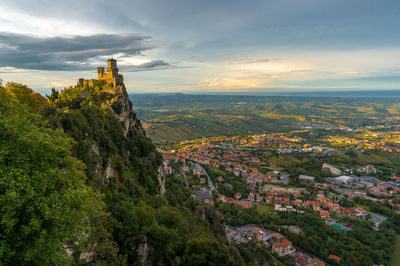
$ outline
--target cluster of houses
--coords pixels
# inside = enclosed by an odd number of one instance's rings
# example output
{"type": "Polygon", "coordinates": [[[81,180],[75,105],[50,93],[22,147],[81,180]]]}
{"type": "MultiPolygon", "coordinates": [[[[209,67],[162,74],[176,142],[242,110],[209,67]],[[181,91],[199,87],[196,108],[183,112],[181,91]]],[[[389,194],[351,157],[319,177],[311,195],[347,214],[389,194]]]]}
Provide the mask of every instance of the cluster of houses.
{"type": "Polygon", "coordinates": [[[392,152],[400,152],[400,148],[398,146],[399,135],[394,135],[387,132],[370,132],[362,139],[351,138],[344,136],[331,136],[325,141],[335,144],[341,144],[343,148],[361,150],[380,150],[392,152]]]}
{"type": "MultiPolygon", "coordinates": [[[[314,188],[324,190],[330,188],[338,193],[351,199],[351,198],[358,197],[375,202],[381,201],[380,202],[384,203],[386,199],[378,197],[390,197],[398,195],[400,192],[400,178],[395,176],[391,177],[392,181],[383,181],[370,176],[353,176],[355,175],[347,176],[343,175],[326,179],[330,184],[326,183],[318,184],[315,183],[314,177],[305,175],[300,175],[299,177],[300,183],[315,184],[314,188]],[[368,194],[374,195],[374,197],[368,196],[368,194]]],[[[336,167],[325,163],[322,168],[322,170],[328,171],[332,174],[336,175],[340,175],[341,171],[336,167]]],[[[368,165],[361,168],[360,171],[372,173],[376,172],[374,165],[368,165]]],[[[390,204],[395,207],[400,208],[400,204],[395,204],[389,199],[390,204]]]]}
{"type": "MultiPolygon", "coordinates": [[[[233,198],[225,197],[225,195],[220,194],[218,200],[225,203],[235,204],[245,208],[250,208],[257,204],[268,203],[273,205],[276,212],[295,212],[300,214],[304,214],[304,209],[310,208],[315,211],[317,211],[322,218],[328,220],[331,218],[331,213],[335,213],[338,215],[343,215],[356,218],[366,218],[368,213],[362,208],[343,207],[339,203],[335,202],[330,198],[325,196],[324,190],[330,188],[336,191],[341,191],[341,187],[327,183],[317,184],[313,187],[320,190],[317,195],[315,200],[303,200],[304,194],[309,194],[305,189],[298,188],[271,186],[269,185],[260,190],[260,193],[249,193],[248,198],[243,198],[241,193],[237,192],[233,198]]],[[[314,183],[314,176],[299,175],[300,182],[314,183]]],[[[371,197],[361,193],[356,193],[356,196],[368,199],[371,197]]],[[[200,176],[202,175],[200,169],[194,169],[194,173],[200,176]]],[[[220,176],[216,178],[220,181],[222,181],[224,177],[220,176]]]]}
{"type": "Polygon", "coordinates": [[[249,137],[250,139],[245,143],[244,147],[261,148],[266,149],[270,151],[274,151],[280,154],[327,154],[331,153],[334,149],[329,147],[315,146],[308,144],[302,144],[305,140],[300,137],[290,137],[285,133],[275,133],[271,134],[254,135],[249,137]]]}
{"type": "Polygon", "coordinates": [[[332,143],[342,144],[353,145],[357,145],[362,143],[362,141],[357,139],[344,136],[331,136],[324,141],[326,141],[332,143]]]}
{"type": "Polygon", "coordinates": [[[317,195],[316,200],[302,200],[300,194],[293,193],[293,195],[297,196],[291,199],[287,196],[281,196],[287,194],[282,191],[274,191],[270,192],[269,191],[267,196],[256,195],[252,193],[245,199],[243,199],[241,193],[236,193],[232,199],[220,194],[218,200],[225,203],[236,204],[245,208],[251,208],[254,204],[261,203],[271,203],[274,207],[274,211],[281,212],[295,212],[300,214],[304,214],[304,209],[310,208],[315,211],[319,212],[321,218],[328,219],[330,218],[330,213],[334,212],[338,215],[346,215],[351,217],[364,218],[368,215],[367,211],[362,208],[343,207],[339,203],[335,203],[332,199],[325,197],[325,194],[321,190],[317,195]]]}
{"type": "Polygon", "coordinates": [[[242,168],[246,167],[246,164],[252,164],[259,165],[261,162],[259,158],[247,151],[241,150],[232,150],[230,145],[220,144],[214,144],[206,142],[207,143],[202,143],[189,145],[182,148],[176,151],[163,151],[163,158],[168,159],[175,159],[181,161],[193,161],[205,165],[210,165],[218,168],[223,166],[228,171],[233,172],[235,168],[242,168]]]}
{"type": "MultiPolygon", "coordinates": [[[[208,150],[208,145],[202,144],[203,146],[192,153],[187,150],[173,154],[169,154],[168,152],[163,153],[164,160],[170,160],[183,161],[181,162],[191,161],[206,165],[210,165],[218,168],[222,167],[226,172],[234,174],[236,176],[244,178],[248,186],[249,191],[253,191],[256,187],[257,184],[272,183],[282,183],[287,184],[289,181],[289,177],[288,173],[275,171],[262,174],[257,168],[247,166],[250,165],[260,165],[261,163],[258,158],[243,151],[236,153],[222,153],[221,150],[213,151],[208,150]]],[[[203,173],[198,169],[193,169],[193,175],[200,177],[200,183],[205,183],[205,179],[201,177],[203,173]]],[[[167,165],[164,169],[165,174],[169,168],[167,165]]]]}
{"type": "Polygon", "coordinates": [[[173,166],[172,168],[169,164],[169,160],[164,158],[163,161],[163,171],[165,175],[169,175],[174,173],[174,171],[173,166]]]}
{"type": "Polygon", "coordinates": [[[304,213],[303,209],[310,208],[315,211],[319,212],[321,218],[328,219],[330,218],[330,213],[334,212],[339,215],[345,215],[353,217],[365,218],[367,214],[366,210],[359,208],[344,207],[339,204],[334,202],[330,199],[325,197],[323,193],[319,193],[317,196],[317,200],[307,200],[297,199],[291,200],[287,197],[273,197],[274,210],[281,212],[291,212],[304,213]]]}
{"type": "MultiPolygon", "coordinates": [[[[342,186],[367,188],[369,193],[376,194],[376,188],[380,191],[385,190],[381,193],[397,193],[400,188],[389,184],[390,190],[387,182],[384,182],[372,177],[364,176],[360,177],[350,176],[341,176],[334,178],[328,178],[329,183],[315,183],[315,177],[304,175],[299,175],[299,179],[301,183],[314,185],[313,188],[319,190],[315,200],[303,200],[303,194],[310,194],[305,190],[299,188],[281,187],[268,185],[259,189],[257,193],[250,192],[248,196],[243,198],[241,193],[236,193],[233,198],[226,197],[220,194],[218,200],[225,203],[235,204],[245,208],[250,208],[256,204],[268,203],[273,204],[275,212],[295,212],[300,214],[304,214],[304,209],[310,208],[318,212],[321,218],[328,220],[331,218],[331,213],[353,217],[366,218],[367,214],[366,210],[360,208],[344,207],[330,198],[325,196],[323,191],[329,188],[349,198],[358,197],[374,201],[380,201],[384,202],[384,199],[379,199],[368,196],[366,191],[349,189],[344,188],[342,186]],[[287,195],[292,195],[290,199],[287,195]]],[[[274,171],[266,174],[261,174],[257,168],[246,168],[247,177],[245,178],[249,191],[256,191],[255,189],[257,184],[275,183],[288,177],[287,173],[274,171]]],[[[205,187],[200,190],[193,193],[195,197],[207,203],[211,201],[211,194],[205,187]]],[[[206,180],[203,176],[202,171],[198,168],[193,168],[193,174],[199,177],[200,184],[205,184],[206,180]]],[[[340,174],[340,170],[335,167],[325,163],[323,167],[336,174],[340,174]]],[[[164,166],[164,172],[171,172],[170,166],[164,166]]],[[[220,183],[224,180],[223,175],[216,178],[220,183]]],[[[394,185],[400,178],[393,176],[394,185]]],[[[238,176],[242,175],[241,171],[238,176]]]]}
{"type": "MultiPolygon", "coordinates": [[[[239,192],[237,192],[234,196],[234,198],[226,197],[224,196],[226,195],[219,194],[218,200],[225,203],[235,204],[247,209],[253,207],[254,203],[254,200],[244,199],[242,199],[242,194],[239,192]]],[[[250,198],[250,195],[249,196],[250,198]]]]}
{"type": "Polygon", "coordinates": [[[251,168],[252,171],[250,173],[246,178],[246,182],[248,185],[249,190],[251,191],[255,189],[257,184],[261,185],[265,183],[281,183],[288,184],[289,180],[289,174],[285,172],[274,171],[266,173],[267,174],[262,174],[255,168],[251,168]]]}
{"type": "Polygon", "coordinates": [[[237,204],[239,201],[241,206],[252,207],[256,203],[261,203],[282,204],[289,205],[290,201],[288,197],[282,197],[289,194],[295,197],[301,197],[301,192],[308,193],[305,189],[289,187],[282,187],[266,185],[262,188],[261,188],[259,193],[250,192],[247,198],[242,198],[242,193],[238,192],[234,195],[234,199],[225,197],[225,195],[219,195],[219,200],[223,202],[232,203],[237,204]]]}
{"type": "Polygon", "coordinates": [[[204,184],[206,183],[206,179],[205,177],[201,177],[203,176],[203,171],[202,173],[201,169],[197,168],[193,168],[192,170],[193,174],[199,178],[200,184],[204,184]]]}
{"type": "MultiPolygon", "coordinates": [[[[242,178],[248,187],[249,195],[244,197],[239,191],[232,198],[219,194],[218,200],[223,203],[234,204],[244,208],[252,208],[255,204],[272,203],[274,212],[292,212],[303,214],[307,208],[318,212],[321,218],[325,219],[328,224],[338,225],[335,220],[331,218],[331,214],[342,215],[365,219],[370,214],[377,228],[387,218],[367,212],[362,208],[341,206],[334,198],[344,196],[350,198],[358,197],[369,200],[385,202],[378,196],[393,196],[400,192],[400,177],[393,176],[391,180],[386,182],[370,176],[345,176],[340,169],[327,163],[323,164],[321,170],[337,177],[327,178],[328,183],[316,183],[314,176],[298,175],[300,183],[308,185],[310,189],[275,185],[274,183],[281,183],[288,184],[289,174],[284,172],[274,171],[266,173],[260,173],[257,167],[264,164],[255,155],[254,151],[262,147],[274,147],[275,151],[282,150],[288,142],[293,150],[299,148],[304,149],[313,147],[301,145],[302,139],[298,138],[290,138],[283,134],[256,135],[245,138],[234,137],[230,138],[219,137],[212,140],[189,144],[176,151],[169,151],[163,152],[164,166],[164,174],[174,174],[173,168],[168,165],[168,160],[172,160],[185,162],[190,161],[225,169],[228,172],[242,178]],[[310,198],[310,191],[318,191],[315,197],[310,198]],[[377,197],[370,197],[369,193],[377,197]],[[233,143],[224,143],[229,140],[233,143]]],[[[227,227],[227,236],[230,241],[236,241],[246,243],[250,241],[256,241],[271,249],[277,256],[290,256],[292,261],[297,265],[326,265],[323,261],[306,252],[294,248],[291,242],[278,233],[254,226],[234,227],[227,227]]],[[[206,203],[213,203],[211,191],[204,186],[200,190],[192,192],[192,196],[206,203]]],[[[201,184],[206,184],[207,180],[200,168],[192,167],[193,175],[198,177],[201,184]]],[[[357,170],[366,174],[376,173],[376,168],[372,165],[368,165],[357,170]]],[[[332,253],[328,258],[339,263],[341,259],[332,253]]],[[[217,176],[217,182],[224,182],[224,176],[217,176]]],[[[389,201],[392,205],[400,208],[400,204],[394,204],[389,201]]],[[[345,225],[351,230],[350,226],[345,225]]]]}
{"type": "Polygon", "coordinates": [[[164,173],[164,174],[169,175],[174,173],[174,171],[172,167],[168,165],[166,165],[166,167],[165,165],[163,169],[164,173]]]}
{"type": "Polygon", "coordinates": [[[238,227],[226,226],[226,234],[228,241],[232,242],[247,243],[253,241],[260,242],[258,243],[262,244],[267,248],[271,248],[273,252],[274,252],[280,256],[284,256],[292,254],[296,251],[293,247],[291,242],[288,240],[280,233],[268,230],[251,225],[246,226],[238,227]]]}
{"type": "MultiPolygon", "coordinates": [[[[295,188],[272,185],[277,182],[287,184],[290,176],[284,172],[274,171],[265,173],[261,173],[256,166],[263,164],[254,154],[256,150],[262,147],[281,149],[287,145],[299,145],[303,140],[299,138],[290,138],[284,134],[272,134],[268,135],[256,135],[243,138],[237,137],[227,138],[221,137],[209,139],[205,139],[201,142],[189,143],[176,151],[163,152],[163,157],[166,161],[171,160],[186,162],[191,161],[206,165],[222,168],[226,171],[242,178],[247,185],[250,192],[245,198],[238,192],[231,198],[220,194],[218,200],[225,203],[235,204],[245,208],[250,208],[256,204],[268,203],[273,205],[276,212],[295,212],[301,214],[308,208],[318,212],[321,217],[328,221],[332,221],[331,214],[344,215],[352,217],[365,218],[368,214],[364,209],[347,207],[342,206],[322,191],[329,190],[349,198],[358,197],[373,201],[384,201],[384,199],[368,196],[369,192],[376,196],[392,196],[400,192],[400,177],[393,177],[391,181],[385,182],[370,176],[344,176],[339,168],[328,163],[324,163],[321,170],[337,177],[327,178],[329,183],[316,183],[314,176],[298,175],[300,183],[310,185],[319,192],[314,200],[310,200],[308,189],[302,188],[295,188]]],[[[211,193],[204,186],[201,190],[193,192],[193,196],[205,202],[211,202],[211,193]]],[[[198,177],[200,184],[207,184],[206,180],[201,169],[192,167],[193,175],[198,177]]],[[[376,173],[376,169],[372,164],[358,169],[364,173],[376,173]]],[[[167,174],[173,173],[173,169],[166,164],[163,171],[167,174]]],[[[217,176],[217,182],[224,182],[224,176],[217,176]]],[[[307,148],[311,146],[301,146],[307,148]]],[[[400,205],[391,204],[398,207],[400,205]]]]}
{"type": "Polygon", "coordinates": [[[252,173],[247,165],[261,165],[265,164],[258,157],[254,155],[254,152],[265,154],[269,154],[273,151],[280,153],[312,153],[331,152],[333,148],[311,146],[310,144],[302,144],[304,139],[297,137],[290,137],[284,133],[275,133],[271,134],[254,135],[242,138],[238,137],[218,137],[206,139],[205,138],[200,141],[185,141],[180,143],[182,147],[177,150],[169,151],[163,151],[163,155],[164,159],[174,159],[182,161],[189,160],[206,165],[210,165],[218,168],[223,167],[226,171],[242,177],[246,178],[252,173]]]}
{"type": "Polygon", "coordinates": [[[390,197],[399,194],[400,190],[400,183],[394,179],[391,181],[383,181],[373,177],[369,176],[356,176],[352,175],[350,176],[341,176],[333,178],[327,178],[328,182],[332,184],[337,185],[337,187],[347,188],[349,189],[339,190],[337,191],[341,194],[346,194],[351,197],[354,196],[364,196],[369,193],[375,195],[376,197],[383,196],[388,196],[390,197]]]}
{"type": "Polygon", "coordinates": [[[254,203],[254,202],[247,200],[242,200],[231,198],[225,198],[225,196],[224,195],[220,195],[219,198],[219,200],[226,203],[235,204],[247,209],[253,207],[254,203]]]}
{"type": "Polygon", "coordinates": [[[367,215],[367,211],[362,208],[358,207],[354,208],[348,207],[344,207],[339,204],[334,202],[329,198],[325,197],[324,193],[321,190],[317,195],[317,202],[319,202],[324,209],[325,209],[330,211],[326,211],[320,210],[320,216],[323,218],[330,218],[330,212],[334,212],[340,215],[345,215],[353,217],[365,218],[367,215]]]}
{"type": "MultiPolygon", "coordinates": [[[[358,218],[366,218],[368,213],[362,208],[357,207],[353,208],[351,207],[344,207],[334,201],[330,198],[325,196],[324,190],[327,188],[332,188],[336,190],[337,186],[325,183],[327,184],[316,184],[313,188],[322,189],[318,193],[315,200],[303,200],[303,194],[298,192],[306,192],[298,189],[288,187],[275,190],[275,186],[268,190],[261,190],[262,194],[256,194],[250,193],[246,199],[243,199],[241,193],[236,193],[234,198],[228,198],[220,194],[218,199],[222,202],[227,203],[236,204],[245,208],[251,208],[254,204],[261,203],[269,203],[273,205],[276,212],[295,212],[300,214],[304,214],[304,209],[311,208],[312,210],[317,211],[322,218],[327,220],[331,218],[331,213],[335,213],[338,215],[343,215],[358,218]],[[290,193],[291,197],[288,196],[290,193]]],[[[304,176],[302,178],[306,180],[306,182],[311,182],[312,177],[304,176]]]]}
{"type": "Polygon", "coordinates": [[[317,257],[309,253],[299,249],[293,246],[292,242],[287,239],[280,233],[269,230],[252,225],[247,225],[239,227],[229,226],[225,226],[226,234],[228,241],[233,242],[243,243],[247,243],[253,241],[257,242],[269,249],[275,254],[281,257],[288,256],[293,262],[295,264],[299,266],[322,266],[329,265],[317,257]]]}

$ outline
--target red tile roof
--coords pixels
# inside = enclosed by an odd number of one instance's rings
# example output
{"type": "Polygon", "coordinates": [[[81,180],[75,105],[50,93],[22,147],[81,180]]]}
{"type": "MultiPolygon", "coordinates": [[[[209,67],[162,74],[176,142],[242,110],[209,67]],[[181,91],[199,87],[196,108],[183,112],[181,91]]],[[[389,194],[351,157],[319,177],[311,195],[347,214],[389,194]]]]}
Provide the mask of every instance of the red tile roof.
{"type": "Polygon", "coordinates": [[[320,210],[320,216],[323,217],[330,217],[330,213],[328,211],[324,210],[320,210]]]}
{"type": "Polygon", "coordinates": [[[289,240],[285,239],[280,242],[275,242],[273,245],[274,248],[288,248],[292,244],[289,240]]]}
{"type": "Polygon", "coordinates": [[[330,254],[328,257],[329,259],[334,260],[338,263],[341,261],[341,258],[333,254],[330,254]]]}

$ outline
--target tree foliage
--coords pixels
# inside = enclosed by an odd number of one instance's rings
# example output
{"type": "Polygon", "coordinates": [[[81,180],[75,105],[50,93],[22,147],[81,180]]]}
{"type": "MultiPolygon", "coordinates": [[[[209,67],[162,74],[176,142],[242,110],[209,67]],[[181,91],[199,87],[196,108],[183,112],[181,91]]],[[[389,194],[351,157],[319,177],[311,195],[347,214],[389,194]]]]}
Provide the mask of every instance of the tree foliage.
{"type": "Polygon", "coordinates": [[[46,127],[46,123],[39,114],[35,113],[41,108],[48,105],[46,100],[26,87],[19,84],[10,83],[4,88],[0,88],[1,101],[0,106],[0,204],[0,262],[10,265],[38,264],[43,265],[72,263],[74,256],[68,256],[66,251],[78,254],[86,249],[90,241],[91,231],[91,220],[103,213],[104,205],[98,195],[89,187],[84,184],[85,179],[84,164],[72,156],[71,149],[75,142],[72,138],[68,137],[60,130],[46,127]]]}

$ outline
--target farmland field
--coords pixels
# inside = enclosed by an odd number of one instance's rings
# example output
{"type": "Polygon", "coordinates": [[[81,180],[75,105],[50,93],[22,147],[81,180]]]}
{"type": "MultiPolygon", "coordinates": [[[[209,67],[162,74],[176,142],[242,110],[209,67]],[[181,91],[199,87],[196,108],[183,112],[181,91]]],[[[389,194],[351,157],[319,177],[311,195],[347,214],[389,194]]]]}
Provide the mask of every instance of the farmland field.
{"type": "Polygon", "coordinates": [[[357,128],[372,126],[399,124],[399,114],[400,108],[397,98],[308,97],[280,96],[236,96],[204,95],[172,94],[139,94],[130,95],[135,111],[144,124],[147,134],[158,144],[172,143],[184,140],[224,135],[243,135],[291,131],[307,128],[312,128],[333,131],[347,129],[351,130],[357,128]]]}

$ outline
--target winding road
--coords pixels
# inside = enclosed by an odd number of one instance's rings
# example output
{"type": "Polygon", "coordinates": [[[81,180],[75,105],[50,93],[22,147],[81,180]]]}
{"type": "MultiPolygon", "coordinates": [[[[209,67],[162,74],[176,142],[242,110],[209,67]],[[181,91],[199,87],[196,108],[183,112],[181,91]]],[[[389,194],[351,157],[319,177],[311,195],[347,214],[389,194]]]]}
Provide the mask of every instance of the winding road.
{"type": "Polygon", "coordinates": [[[216,190],[216,189],[213,183],[212,182],[210,177],[204,168],[200,165],[196,163],[194,163],[195,167],[200,169],[205,176],[206,176],[208,180],[208,184],[210,188],[212,191],[216,190]]]}
{"type": "Polygon", "coordinates": [[[187,177],[184,171],[182,171],[182,173],[184,177],[187,189],[189,187],[187,177]]]}

